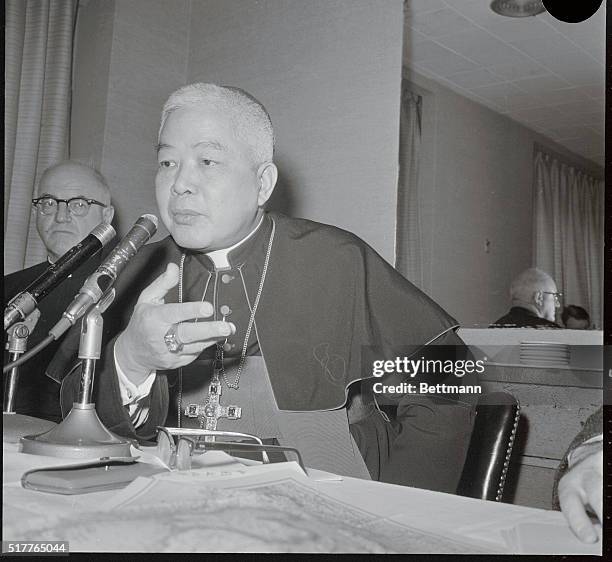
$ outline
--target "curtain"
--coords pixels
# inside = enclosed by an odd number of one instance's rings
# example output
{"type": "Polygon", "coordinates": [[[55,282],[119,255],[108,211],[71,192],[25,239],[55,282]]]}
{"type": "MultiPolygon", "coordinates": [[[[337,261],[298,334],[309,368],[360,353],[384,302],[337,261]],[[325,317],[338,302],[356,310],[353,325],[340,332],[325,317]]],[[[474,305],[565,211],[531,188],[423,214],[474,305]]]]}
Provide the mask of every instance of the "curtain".
{"type": "Polygon", "coordinates": [[[556,281],[559,291],[564,292],[563,305],[573,304],[581,306],[587,310],[595,327],[601,330],[603,310],[603,252],[604,230],[604,182],[585,171],[564,162],[558,157],[537,148],[534,155],[535,238],[534,265],[549,273],[556,281]]]}
{"type": "Polygon", "coordinates": [[[73,38],[77,0],[5,0],[5,180],[4,225],[5,248],[4,265],[6,274],[45,259],[47,253],[37,235],[31,209],[31,200],[34,196],[37,182],[42,172],[51,165],[68,157],[68,146],[73,38]]]}
{"type": "Polygon", "coordinates": [[[402,101],[400,114],[399,171],[397,209],[396,234],[396,247],[395,268],[418,287],[423,288],[423,274],[421,229],[419,215],[420,206],[419,187],[419,167],[421,148],[422,97],[411,91],[408,83],[403,80],[402,89],[402,101]]]}

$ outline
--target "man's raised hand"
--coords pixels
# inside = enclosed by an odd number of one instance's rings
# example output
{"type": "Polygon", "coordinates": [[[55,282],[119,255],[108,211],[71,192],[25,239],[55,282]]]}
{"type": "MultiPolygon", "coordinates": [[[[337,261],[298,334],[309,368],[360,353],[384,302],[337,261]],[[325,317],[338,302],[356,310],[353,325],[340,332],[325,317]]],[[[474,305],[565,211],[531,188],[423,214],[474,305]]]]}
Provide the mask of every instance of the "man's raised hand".
{"type": "Polygon", "coordinates": [[[179,273],[177,264],[169,263],[165,271],[147,287],[141,293],[125,331],[120,334],[115,343],[115,358],[123,373],[136,385],[141,384],[152,371],[172,369],[187,365],[196,359],[204,349],[236,332],[235,325],[221,321],[210,321],[198,322],[199,319],[211,317],[214,313],[213,306],[207,302],[165,303],[165,297],[169,290],[178,285],[179,273]],[[177,340],[184,345],[180,351],[172,352],[168,349],[164,337],[173,324],[177,340]]]}

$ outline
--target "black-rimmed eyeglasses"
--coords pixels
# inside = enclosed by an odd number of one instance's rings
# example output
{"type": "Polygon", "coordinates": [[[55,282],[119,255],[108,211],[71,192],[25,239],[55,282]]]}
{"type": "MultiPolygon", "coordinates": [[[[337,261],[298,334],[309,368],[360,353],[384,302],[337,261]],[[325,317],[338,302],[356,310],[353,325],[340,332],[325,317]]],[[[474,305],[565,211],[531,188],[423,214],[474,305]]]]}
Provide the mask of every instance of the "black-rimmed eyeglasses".
{"type": "Polygon", "coordinates": [[[65,203],[70,214],[76,216],[84,216],[88,214],[91,205],[97,205],[105,208],[108,206],[103,203],[94,199],[90,199],[81,197],[75,197],[68,199],[62,199],[49,196],[43,196],[43,197],[32,199],[32,204],[42,215],[51,215],[56,213],[60,203],[65,203]]]}
{"type": "Polygon", "coordinates": [[[561,292],[555,292],[543,291],[544,294],[548,294],[553,295],[554,299],[559,303],[560,303],[563,293],[561,292]]]}

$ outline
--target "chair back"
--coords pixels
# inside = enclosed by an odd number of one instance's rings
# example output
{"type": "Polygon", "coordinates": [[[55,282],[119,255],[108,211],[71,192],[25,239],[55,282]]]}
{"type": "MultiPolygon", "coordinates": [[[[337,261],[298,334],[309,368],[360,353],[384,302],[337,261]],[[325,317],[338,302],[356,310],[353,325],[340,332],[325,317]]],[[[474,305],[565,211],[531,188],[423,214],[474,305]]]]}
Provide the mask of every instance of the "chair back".
{"type": "Polygon", "coordinates": [[[457,491],[458,495],[487,500],[501,501],[520,415],[520,407],[516,398],[507,392],[496,392],[484,395],[480,399],[476,408],[476,418],[464,468],[457,491]]]}

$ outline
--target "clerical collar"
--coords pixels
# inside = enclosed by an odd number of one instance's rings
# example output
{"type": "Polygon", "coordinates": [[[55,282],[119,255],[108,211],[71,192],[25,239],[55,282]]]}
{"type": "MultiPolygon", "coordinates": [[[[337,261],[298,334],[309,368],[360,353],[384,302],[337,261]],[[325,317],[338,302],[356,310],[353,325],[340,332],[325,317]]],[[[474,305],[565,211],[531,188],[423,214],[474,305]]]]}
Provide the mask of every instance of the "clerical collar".
{"type": "Polygon", "coordinates": [[[215,269],[219,269],[230,268],[231,266],[229,258],[230,253],[242,246],[255,234],[263,222],[265,214],[262,215],[258,223],[252,231],[240,241],[230,247],[225,249],[221,249],[206,253],[206,256],[213,262],[215,269]]]}

